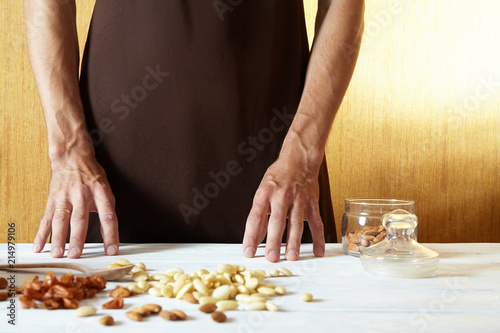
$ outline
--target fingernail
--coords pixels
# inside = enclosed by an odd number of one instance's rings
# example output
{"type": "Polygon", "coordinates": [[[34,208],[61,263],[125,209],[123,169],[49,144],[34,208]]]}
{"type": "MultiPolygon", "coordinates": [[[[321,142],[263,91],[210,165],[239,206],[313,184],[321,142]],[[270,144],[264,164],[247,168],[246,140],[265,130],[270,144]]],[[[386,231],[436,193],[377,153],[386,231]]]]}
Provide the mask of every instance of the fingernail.
{"type": "Polygon", "coordinates": [[[117,247],[115,245],[111,245],[107,247],[106,252],[107,255],[113,255],[117,253],[117,247]]]}
{"type": "Polygon", "coordinates": [[[277,262],[279,259],[279,255],[275,250],[271,250],[268,254],[268,256],[269,260],[273,262],[277,262]]]}
{"type": "Polygon", "coordinates": [[[255,249],[251,247],[247,247],[244,252],[244,256],[247,257],[253,257],[255,254],[255,249]]]}
{"type": "Polygon", "coordinates": [[[74,247],[70,249],[68,253],[68,257],[77,257],[79,254],[79,250],[76,248],[74,247]]]}
{"type": "Polygon", "coordinates": [[[316,252],[316,256],[320,257],[324,256],[324,252],[325,252],[324,248],[320,247],[321,248],[317,248],[315,252],[316,252]]]}
{"type": "Polygon", "coordinates": [[[58,257],[62,255],[62,251],[61,248],[56,246],[57,247],[52,248],[51,251],[51,256],[54,257],[58,257]]]}
{"type": "Polygon", "coordinates": [[[40,244],[36,243],[37,244],[33,244],[32,251],[36,253],[40,252],[41,251],[41,247],[40,244]]]}
{"type": "Polygon", "coordinates": [[[298,253],[296,252],[298,251],[293,250],[289,250],[286,255],[287,260],[297,260],[299,257],[298,253]]]}

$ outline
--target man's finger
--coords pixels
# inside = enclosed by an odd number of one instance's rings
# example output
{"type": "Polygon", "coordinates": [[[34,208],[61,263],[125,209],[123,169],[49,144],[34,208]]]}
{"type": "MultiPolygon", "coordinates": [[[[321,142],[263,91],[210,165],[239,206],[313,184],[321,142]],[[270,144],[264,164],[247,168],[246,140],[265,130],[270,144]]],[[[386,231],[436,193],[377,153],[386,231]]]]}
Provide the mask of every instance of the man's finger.
{"type": "Polygon", "coordinates": [[[104,249],[107,255],[114,255],[118,252],[119,246],[119,240],[118,221],[115,209],[115,200],[111,190],[102,187],[96,189],[95,196],[95,202],[98,212],[100,221],[104,245],[104,249]]]}
{"type": "Polygon", "coordinates": [[[281,201],[276,201],[271,204],[271,215],[269,221],[267,232],[266,249],[266,259],[271,262],[278,262],[280,257],[280,253],[282,240],[284,231],[286,226],[286,221],[288,210],[288,205],[281,201]]]}
{"type": "Polygon", "coordinates": [[[52,221],[54,214],[55,209],[55,205],[53,201],[49,198],[46,209],[40,223],[38,231],[34,240],[33,245],[32,252],[38,253],[42,251],[47,241],[47,239],[51,231],[52,225],[52,221]]]}
{"type": "Polygon", "coordinates": [[[315,256],[320,257],[324,256],[325,249],[324,226],[319,213],[319,208],[316,202],[311,209],[311,213],[309,214],[310,218],[308,220],[309,228],[310,228],[313,241],[313,252],[315,256]]]}
{"type": "Polygon", "coordinates": [[[77,258],[81,256],[84,247],[88,226],[89,213],[88,208],[88,204],[84,202],[78,202],[78,204],[74,205],[70,221],[71,229],[70,241],[68,251],[67,258],[77,258]]]}
{"type": "Polygon", "coordinates": [[[254,257],[257,247],[263,240],[265,236],[266,232],[267,222],[269,209],[269,200],[267,196],[257,197],[257,193],[251,210],[247,219],[246,224],[243,242],[243,252],[246,257],[254,257]]]}
{"type": "Polygon", "coordinates": [[[72,210],[72,206],[70,202],[65,200],[59,200],[55,207],[56,207],[52,220],[52,229],[51,250],[50,257],[59,258],[64,255],[66,239],[72,210]]]}
{"type": "Polygon", "coordinates": [[[297,199],[292,208],[289,220],[288,221],[288,229],[287,242],[285,256],[286,260],[298,260],[300,252],[301,238],[303,233],[304,223],[304,205],[297,199]]]}

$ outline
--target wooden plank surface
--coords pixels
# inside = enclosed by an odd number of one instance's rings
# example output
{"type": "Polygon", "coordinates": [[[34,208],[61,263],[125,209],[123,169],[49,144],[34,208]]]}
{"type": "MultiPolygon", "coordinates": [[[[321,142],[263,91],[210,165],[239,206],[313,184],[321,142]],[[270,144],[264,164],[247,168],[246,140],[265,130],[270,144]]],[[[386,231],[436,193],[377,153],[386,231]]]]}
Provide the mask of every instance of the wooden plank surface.
{"type": "MultiPolygon", "coordinates": [[[[126,308],[152,302],[157,303],[167,309],[177,308],[185,311],[189,318],[187,322],[167,322],[160,318],[151,317],[140,323],[133,322],[125,317],[125,310],[102,310],[99,306],[109,299],[106,294],[117,284],[109,282],[105,293],[92,300],[87,300],[82,303],[99,307],[98,315],[87,318],[75,318],[72,311],[18,310],[18,325],[7,332],[91,332],[100,331],[125,333],[140,330],[179,332],[300,332],[308,331],[321,332],[344,331],[383,332],[499,332],[500,323],[497,319],[500,314],[500,244],[425,244],[440,253],[441,259],[436,278],[423,279],[397,279],[377,277],[364,272],[359,259],[343,254],[340,244],[328,244],[325,258],[313,258],[311,244],[303,245],[303,256],[300,261],[271,264],[262,257],[264,248],[259,248],[257,258],[251,259],[243,258],[239,244],[123,244],[119,255],[134,263],[145,262],[149,273],[162,272],[169,268],[180,268],[190,273],[200,268],[216,269],[218,263],[244,264],[248,269],[265,269],[287,267],[294,273],[293,277],[265,278],[269,282],[287,287],[287,295],[272,297],[282,310],[277,313],[236,311],[226,312],[230,320],[223,324],[216,324],[206,315],[199,312],[197,306],[183,301],[142,295],[126,299],[126,308]],[[104,314],[113,316],[119,325],[103,328],[97,324],[97,319],[104,314]],[[304,303],[299,300],[299,294],[310,291],[316,299],[310,303],[304,303]]],[[[103,255],[101,244],[88,244],[81,259],[75,262],[95,268],[101,268],[115,259],[103,255]]],[[[31,252],[31,244],[18,244],[16,250],[18,263],[54,261],[71,261],[67,259],[51,259],[47,251],[37,255],[31,252]]],[[[0,330],[6,329],[5,308],[0,306],[0,330]]],[[[0,263],[5,263],[7,250],[5,244],[0,244],[0,263]]],[[[18,272],[15,277],[18,285],[28,276],[18,272]]]]}

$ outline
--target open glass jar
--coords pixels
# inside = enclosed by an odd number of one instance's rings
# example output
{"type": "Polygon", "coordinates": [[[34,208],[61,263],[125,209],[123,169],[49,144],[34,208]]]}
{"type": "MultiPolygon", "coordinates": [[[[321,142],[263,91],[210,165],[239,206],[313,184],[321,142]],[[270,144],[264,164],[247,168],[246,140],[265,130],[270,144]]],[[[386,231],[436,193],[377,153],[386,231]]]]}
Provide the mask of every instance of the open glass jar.
{"type": "MultiPolygon", "coordinates": [[[[360,250],[378,243],[386,237],[386,232],[381,222],[382,216],[397,209],[403,209],[414,215],[414,201],[410,200],[392,199],[345,199],[345,210],[343,215],[341,228],[343,249],[348,254],[359,257],[360,250]]],[[[411,237],[416,241],[416,229],[411,237]]]]}

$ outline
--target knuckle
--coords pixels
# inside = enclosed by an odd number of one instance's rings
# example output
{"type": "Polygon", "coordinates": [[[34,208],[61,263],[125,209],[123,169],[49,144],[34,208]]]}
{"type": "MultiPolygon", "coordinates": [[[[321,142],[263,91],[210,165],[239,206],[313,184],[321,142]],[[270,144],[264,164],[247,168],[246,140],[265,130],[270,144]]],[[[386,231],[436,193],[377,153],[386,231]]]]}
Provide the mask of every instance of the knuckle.
{"type": "Polygon", "coordinates": [[[255,219],[259,220],[263,217],[262,216],[266,214],[263,205],[254,205],[254,206],[249,216],[252,218],[250,219],[255,219]]]}
{"type": "Polygon", "coordinates": [[[256,212],[252,212],[254,213],[251,213],[247,221],[247,225],[252,226],[259,226],[263,223],[262,222],[258,213],[256,212]]]}
{"type": "Polygon", "coordinates": [[[95,184],[95,188],[101,190],[99,191],[107,192],[105,193],[111,192],[111,188],[108,182],[106,181],[101,181],[96,183],[95,184]]]}
{"type": "Polygon", "coordinates": [[[111,243],[117,243],[119,238],[117,233],[116,233],[113,231],[109,231],[103,235],[104,240],[106,244],[111,243]]]}
{"type": "Polygon", "coordinates": [[[300,220],[296,218],[292,219],[291,219],[289,223],[291,228],[298,228],[303,226],[303,221],[300,220]]]}
{"type": "Polygon", "coordinates": [[[89,197],[89,189],[84,185],[78,185],[73,191],[73,195],[78,199],[84,201],[89,197]]]}
{"type": "Polygon", "coordinates": [[[106,213],[102,215],[101,219],[101,223],[113,223],[117,221],[117,218],[115,213],[106,213]]]}
{"type": "Polygon", "coordinates": [[[267,189],[259,188],[256,193],[254,197],[254,204],[269,200],[269,192],[267,189]]]}
{"type": "Polygon", "coordinates": [[[307,202],[310,207],[312,212],[315,213],[319,213],[319,208],[318,199],[311,197],[310,196],[307,202]]]}
{"type": "Polygon", "coordinates": [[[115,199],[113,195],[109,195],[111,196],[107,196],[102,198],[97,199],[103,204],[106,205],[113,207],[115,206],[115,199]]]}
{"type": "Polygon", "coordinates": [[[285,217],[279,216],[272,216],[269,220],[269,224],[271,224],[275,225],[284,226],[286,222],[285,217]]]}
{"type": "Polygon", "coordinates": [[[293,205],[298,208],[301,209],[303,209],[305,207],[306,203],[306,201],[303,195],[301,194],[297,194],[294,200],[294,201],[293,205]]]}
{"type": "Polygon", "coordinates": [[[271,248],[276,248],[281,246],[281,239],[268,239],[265,244],[271,248]]]}
{"type": "Polygon", "coordinates": [[[299,248],[301,243],[299,242],[301,241],[293,240],[290,239],[287,244],[289,249],[297,249],[299,248]]]}
{"type": "Polygon", "coordinates": [[[269,192],[274,190],[276,186],[276,183],[272,181],[268,180],[263,180],[259,187],[259,191],[260,190],[264,191],[269,192]]]}
{"type": "Polygon", "coordinates": [[[284,187],[280,189],[274,194],[276,200],[280,201],[281,202],[289,202],[292,195],[292,191],[287,187],[284,187]]]}
{"type": "Polygon", "coordinates": [[[270,220],[278,220],[280,221],[286,219],[288,212],[289,206],[284,203],[280,201],[273,201],[271,208],[271,215],[270,220]]]}
{"type": "Polygon", "coordinates": [[[51,222],[48,218],[44,217],[43,217],[40,222],[40,227],[46,229],[46,228],[50,228],[51,226],[51,222]]]}
{"type": "Polygon", "coordinates": [[[81,235],[73,235],[73,233],[70,237],[70,248],[74,246],[79,246],[80,244],[84,244],[85,240],[81,235]]]}
{"type": "Polygon", "coordinates": [[[79,212],[73,212],[71,218],[72,221],[78,222],[82,222],[86,220],[86,214],[79,212]]]}
{"type": "Polygon", "coordinates": [[[309,223],[310,228],[315,230],[318,231],[323,231],[324,227],[322,221],[320,220],[313,220],[313,221],[309,223]]]}
{"type": "Polygon", "coordinates": [[[66,213],[60,212],[56,212],[53,217],[52,221],[53,225],[55,223],[64,223],[67,219],[66,213]]]}

